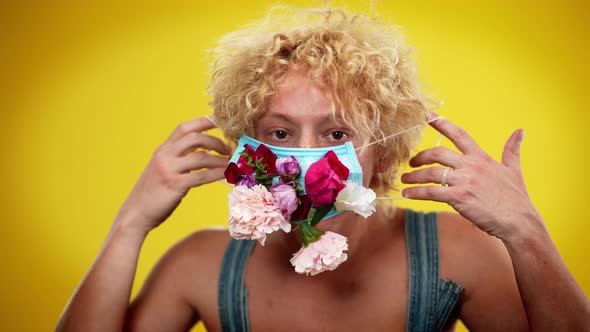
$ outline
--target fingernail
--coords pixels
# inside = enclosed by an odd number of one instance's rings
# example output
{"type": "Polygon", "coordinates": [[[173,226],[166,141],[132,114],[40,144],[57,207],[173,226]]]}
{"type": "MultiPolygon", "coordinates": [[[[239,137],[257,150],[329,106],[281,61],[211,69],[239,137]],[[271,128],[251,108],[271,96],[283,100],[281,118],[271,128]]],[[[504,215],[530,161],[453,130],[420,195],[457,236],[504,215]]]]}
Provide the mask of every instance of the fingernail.
{"type": "Polygon", "coordinates": [[[404,190],[406,189],[402,190],[402,195],[404,198],[408,198],[406,190],[404,190]]]}
{"type": "Polygon", "coordinates": [[[522,129],[521,134],[519,139],[519,143],[523,143],[522,142],[525,136],[525,131],[523,130],[522,129]]]}

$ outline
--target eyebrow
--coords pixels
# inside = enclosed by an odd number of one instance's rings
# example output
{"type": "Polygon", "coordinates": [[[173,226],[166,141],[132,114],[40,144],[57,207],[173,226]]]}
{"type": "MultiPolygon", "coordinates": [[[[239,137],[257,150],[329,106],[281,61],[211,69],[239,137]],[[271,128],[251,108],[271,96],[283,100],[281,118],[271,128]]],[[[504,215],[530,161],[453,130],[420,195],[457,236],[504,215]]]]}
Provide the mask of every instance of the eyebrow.
{"type": "Polygon", "coordinates": [[[291,117],[285,114],[279,113],[273,113],[266,116],[269,118],[276,119],[277,119],[285,121],[291,123],[293,123],[293,121],[291,117]]]}
{"type": "MultiPolygon", "coordinates": [[[[291,124],[294,122],[290,116],[285,114],[279,113],[273,113],[268,115],[268,118],[275,119],[277,119],[285,121],[291,124]]],[[[322,121],[325,121],[334,120],[330,114],[329,114],[325,116],[319,119],[322,121]]]]}

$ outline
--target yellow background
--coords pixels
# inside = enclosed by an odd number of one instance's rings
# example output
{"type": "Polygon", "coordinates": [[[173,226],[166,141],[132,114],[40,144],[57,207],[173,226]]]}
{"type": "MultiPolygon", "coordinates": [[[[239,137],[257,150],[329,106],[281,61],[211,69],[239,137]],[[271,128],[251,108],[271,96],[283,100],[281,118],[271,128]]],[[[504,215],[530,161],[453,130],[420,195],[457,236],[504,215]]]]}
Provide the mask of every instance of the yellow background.
{"type": "MultiPolygon", "coordinates": [[[[7,331],[52,331],[64,305],[96,255],[118,209],[153,152],[178,123],[209,113],[205,92],[207,81],[207,52],[221,35],[264,15],[272,1],[163,1],[158,4],[111,1],[41,1],[3,2],[0,6],[0,87],[2,175],[0,261],[1,327],[7,331]]],[[[381,17],[404,27],[408,42],[415,47],[419,77],[425,91],[446,103],[438,112],[467,129],[485,149],[498,158],[505,140],[514,128],[523,127],[527,132],[522,148],[523,165],[531,196],[541,212],[562,255],[586,294],[590,294],[590,266],[586,256],[590,251],[587,191],[589,187],[587,109],[589,67],[587,59],[590,14],[581,1],[474,2],[470,1],[384,1],[376,4],[381,17]]],[[[216,183],[192,191],[166,224],[150,234],[141,254],[134,291],[138,290],[151,267],[168,247],[196,229],[226,223],[226,186],[216,183]]],[[[427,210],[449,208],[435,203],[402,202],[404,206],[427,210]]],[[[361,0],[337,4],[368,13],[370,7],[361,0]]],[[[428,129],[422,148],[434,145],[438,136],[428,129]]],[[[288,2],[297,6],[320,6],[318,1],[288,2]]]]}

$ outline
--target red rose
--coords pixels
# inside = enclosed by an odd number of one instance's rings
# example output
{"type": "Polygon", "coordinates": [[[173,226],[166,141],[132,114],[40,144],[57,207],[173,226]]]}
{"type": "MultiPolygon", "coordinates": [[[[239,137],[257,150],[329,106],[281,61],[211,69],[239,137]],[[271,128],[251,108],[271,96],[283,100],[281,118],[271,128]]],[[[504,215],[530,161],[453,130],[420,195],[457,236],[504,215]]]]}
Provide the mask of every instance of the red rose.
{"type": "Polygon", "coordinates": [[[246,144],[237,162],[237,165],[240,170],[244,173],[248,174],[252,174],[255,170],[254,167],[248,166],[247,164],[249,160],[251,160],[255,161],[256,157],[256,153],[255,151],[250,145],[246,144]],[[248,155],[249,157],[245,156],[244,153],[248,155]]]}
{"type": "Polygon", "coordinates": [[[277,156],[264,144],[260,144],[255,153],[256,155],[256,161],[260,161],[265,166],[264,168],[268,174],[277,174],[276,165],[277,156]]]}
{"type": "Polygon", "coordinates": [[[242,174],[239,168],[236,163],[230,162],[225,170],[224,175],[228,183],[232,184],[236,184],[239,178],[242,174]]]}
{"type": "Polygon", "coordinates": [[[299,196],[299,204],[297,208],[291,215],[291,221],[298,221],[303,220],[308,217],[307,216],[310,210],[312,202],[311,201],[307,195],[301,195],[303,196],[299,196]]]}
{"type": "MultiPolygon", "coordinates": [[[[242,179],[246,178],[256,172],[257,175],[261,175],[265,177],[275,175],[277,174],[276,165],[276,155],[266,146],[262,143],[255,151],[250,145],[246,144],[238,159],[237,163],[233,162],[229,164],[224,173],[227,183],[236,184],[242,179]]],[[[269,186],[271,177],[268,177],[268,184],[269,186]]],[[[266,182],[261,180],[264,185],[266,182]]]]}
{"type": "Polygon", "coordinates": [[[337,195],[345,186],[342,182],[348,178],[349,172],[348,168],[341,163],[333,151],[329,151],[324,157],[311,165],[307,171],[305,177],[305,188],[306,192],[314,206],[323,206],[328,205],[334,202],[337,195]]]}
{"type": "Polygon", "coordinates": [[[248,165],[249,160],[255,161],[256,157],[256,152],[250,145],[246,144],[238,159],[237,163],[233,162],[229,163],[224,173],[226,179],[228,183],[232,184],[236,184],[245,176],[250,175],[250,176],[254,173],[255,169],[254,167],[248,165]]]}

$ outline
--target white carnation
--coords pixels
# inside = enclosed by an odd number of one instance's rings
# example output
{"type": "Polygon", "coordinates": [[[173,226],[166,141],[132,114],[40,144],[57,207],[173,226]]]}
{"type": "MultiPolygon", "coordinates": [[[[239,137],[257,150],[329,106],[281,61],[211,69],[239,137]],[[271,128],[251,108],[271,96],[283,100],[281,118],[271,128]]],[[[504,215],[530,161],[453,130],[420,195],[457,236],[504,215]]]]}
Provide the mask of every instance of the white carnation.
{"type": "Polygon", "coordinates": [[[347,186],[341,190],[336,198],[335,205],[336,210],[342,211],[351,210],[366,218],[373,214],[376,210],[376,193],[371,189],[363,187],[352,181],[348,180],[343,183],[347,186]]]}

